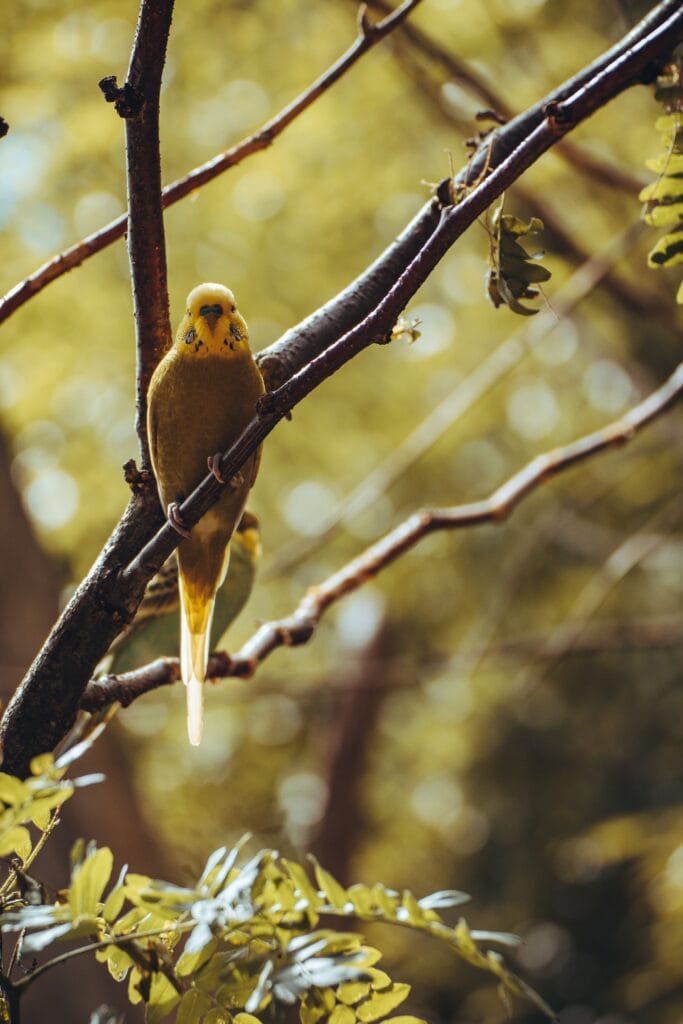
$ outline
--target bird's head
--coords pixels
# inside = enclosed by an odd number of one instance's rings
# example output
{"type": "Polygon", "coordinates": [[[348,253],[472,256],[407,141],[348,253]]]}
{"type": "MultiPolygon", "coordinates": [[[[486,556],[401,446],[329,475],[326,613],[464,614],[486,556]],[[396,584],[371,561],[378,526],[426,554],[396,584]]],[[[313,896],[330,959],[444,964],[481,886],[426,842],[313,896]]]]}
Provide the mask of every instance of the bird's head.
{"type": "Polygon", "coordinates": [[[194,288],[188,295],[185,314],[179,328],[175,341],[184,351],[200,355],[217,354],[228,357],[240,352],[248,351],[248,331],[246,323],[237,309],[233,293],[225,286],[214,283],[205,283],[194,288]]]}

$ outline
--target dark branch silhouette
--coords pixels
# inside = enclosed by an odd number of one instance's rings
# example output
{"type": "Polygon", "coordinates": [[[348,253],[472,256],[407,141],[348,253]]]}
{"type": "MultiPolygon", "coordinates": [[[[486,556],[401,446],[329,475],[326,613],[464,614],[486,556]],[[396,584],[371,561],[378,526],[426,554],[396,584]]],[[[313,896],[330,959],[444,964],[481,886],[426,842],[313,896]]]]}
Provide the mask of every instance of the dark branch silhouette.
{"type": "MultiPolygon", "coordinates": [[[[586,459],[625,444],[674,405],[683,393],[683,366],[682,362],[663,384],[619,419],[571,443],[535,457],[484,500],[448,508],[426,509],[416,512],[326,580],[309,589],[294,612],[286,618],[266,623],[232,656],[224,652],[213,655],[209,665],[209,675],[216,678],[226,676],[249,678],[271,653],[281,647],[303,645],[311,639],[325,611],[346,595],[357,590],[430,534],[439,531],[467,528],[477,525],[502,523],[526,497],[548,480],[586,459]]],[[[178,659],[162,658],[149,665],[124,674],[91,681],[83,696],[80,708],[93,711],[116,701],[126,706],[147,691],[176,681],[179,677],[178,659]]]]}
{"type": "MultiPolygon", "coordinates": [[[[354,306],[354,317],[364,308],[371,310],[341,338],[332,330],[332,344],[326,347],[335,306],[328,304],[325,321],[298,349],[293,339],[287,349],[291,361],[269,350],[292,369],[303,361],[305,365],[262,401],[260,409],[237,442],[219,461],[223,477],[230,480],[260,443],[301,400],[350,359],[375,342],[386,341],[399,314],[448,249],[483,211],[550,147],[588,116],[628,87],[652,73],[653,62],[671,49],[683,30],[683,13],[678,2],[664,0],[628,36],[585,70],[555,91],[552,101],[543,101],[496,132],[494,140],[475,155],[458,180],[468,186],[457,206],[450,205],[453,193],[448,182],[413,224],[422,231],[430,218],[437,218],[433,232],[398,277],[397,267],[415,245],[412,236],[405,232],[401,258],[395,260],[389,286],[378,289],[384,256],[375,263],[371,287],[362,276],[356,281],[362,300],[354,306]],[[306,363],[312,348],[322,353],[306,363]]],[[[54,747],[70,725],[94,668],[122,627],[133,617],[147,582],[181,540],[168,523],[152,536],[161,518],[152,483],[144,478],[144,473],[133,479],[134,498],[101,555],[68,605],[7,710],[0,729],[3,746],[3,770],[19,775],[26,774],[32,755],[54,747]]],[[[217,499],[221,486],[210,472],[180,509],[187,526],[193,526],[217,499]]],[[[153,56],[161,72],[164,46],[153,56]]],[[[425,529],[440,529],[438,515],[425,529]]],[[[141,18],[144,22],[147,5],[143,2],[141,18]]]]}
{"type": "MultiPolygon", "coordinates": [[[[402,23],[421,0],[406,0],[391,15],[376,23],[363,19],[359,26],[359,35],[349,49],[303,92],[254,133],[164,188],[161,195],[164,208],[173,205],[248,157],[269,147],[280,134],[353,66],[361,56],[402,23]]],[[[0,301],[0,323],[51,283],[124,236],[127,230],[128,216],[126,212],[61,253],[57,254],[8,292],[0,301]]],[[[115,77],[109,76],[99,83],[106,99],[116,104],[119,114],[128,118],[139,108],[141,93],[136,90],[135,81],[127,81],[122,88],[118,87],[115,77]]]]}

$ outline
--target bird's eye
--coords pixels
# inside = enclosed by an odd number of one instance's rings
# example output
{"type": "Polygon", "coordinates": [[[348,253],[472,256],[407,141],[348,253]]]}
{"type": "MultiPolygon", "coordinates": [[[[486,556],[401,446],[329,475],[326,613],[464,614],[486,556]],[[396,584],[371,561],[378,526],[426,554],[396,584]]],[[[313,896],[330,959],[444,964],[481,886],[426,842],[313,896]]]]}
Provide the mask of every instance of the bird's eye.
{"type": "Polygon", "coordinates": [[[231,307],[231,312],[235,312],[237,307],[233,304],[231,307]]]}

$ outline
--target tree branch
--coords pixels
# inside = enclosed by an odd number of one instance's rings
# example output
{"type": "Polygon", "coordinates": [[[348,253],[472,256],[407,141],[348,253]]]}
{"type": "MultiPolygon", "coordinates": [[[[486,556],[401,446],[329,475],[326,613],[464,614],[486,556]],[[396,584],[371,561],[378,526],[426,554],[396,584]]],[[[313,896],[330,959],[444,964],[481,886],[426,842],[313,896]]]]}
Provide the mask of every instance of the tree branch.
{"type": "MultiPolygon", "coordinates": [[[[625,444],[674,405],[683,393],[683,366],[682,362],[661,386],[618,420],[571,443],[535,457],[484,500],[448,508],[426,509],[415,513],[318,586],[311,587],[289,617],[263,624],[233,657],[224,652],[213,655],[209,665],[209,677],[235,676],[248,679],[271,653],[281,647],[303,645],[311,639],[325,611],[347,594],[357,590],[431,533],[505,521],[523,499],[553,477],[597,454],[625,444]]],[[[124,674],[91,681],[82,698],[81,709],[92,711],[116,701],[126,706],[146,692],[179,679],[178,660],[161,658],[147,666],[124,674]]]]}
{"type": "MultiPolygon", "coordinates": [[[[544,226],[544,238],[548,247],[574,264],[584,263],[589,257],[589,252],[577,240],[550,198],[518,181],[511,190],[511,194],[532,214],[541,218],[544,226]]],[[[554,149],[569,162],[599,183],[636,195],[647,180],[592,153],[583,147],[573,145],[569,139],[563,139],[554,149]]],[[[471,121],[465,121],[455,113],[444,92],[441,83],[435,80],[419,59],[415,49],[396,38],[392,45],[405,71],[427,102],[462,133],[471,131],[471,121]]],[[[642,281],[627,280],[613,268],[606,277],[605,287],[620,305],[645,319],[656,315],[661,322],[674,321],[670,302],[642,281]]],[[[463,61],[444,50],[413,26],[406,25],[402,35],[449,70],[456,80],[463,80],[475,94],[511,117],[509,108],[463,61]]],[[[373,5],[383,7],[386,0],[372,0],[373,5]]],[[[640,231],[647,231],[647,225],[640,221],[640,231]]]]}
{"type": "MultiPolygon", "coordinates": [[[[441,208],[447,201],[443,182],[435,198],[425,204],[398,238],[362,273],[347,287],[259,355],[259,364],[271,387],[276,387],[335,341],[343,333],[351,330],[373,311],[400,273],[404,271],[439,225],[441,208]]],[[[670,19],[680,10],[678,0],[664,0],[621,40],[592,63],[524,112],[493,132],[467,165],[456,175],[455,185],[474,182],[487,169],[494,169],[504,162],[543,121],[546,109],[553,103],[561,103],[633,51],[656,30],[665,25],[669,42],[658,51],[660,56],[673,46],[680,31],[677,21],[669,26],[670,19]]],[[[633,77],[633,82],[645,74],[648,64],[647,59],[633,77]]]]}
{"type": "MultiPolygon", "coordinates": [[[[404,27],[403,38],[414,50],[427,58],[430,63],[440,66],[452,80],[461,84],[468,92],[506,120],[514,118],[514,111],[503,94],[499,92],[465,60],[447,50],[436,40],[416,26],[409,24],[404,27]]],[[[584,145],[563,139],[556,147],[556,151],[562,158],[594,180],[610,188],[614,188],[636,195],[647,182],[644,177],[602,155],[597,155],[584,145]]],[[[369,6],[385,12],[389,7],[387,0],[368,0],[369,6]]],[[[397,41],[393,45],[399,52],[408,48],[397,41]]]]}
{"type": "MultiPolygon", "coordinates": [[[[257,414],[236,442],[220,459],[220,473],[226,479],[230,479],[282,419],[304,398],[351,359],[372,344],[385,342],[400,313],[451,246],[480,215],[530,166],[559,139],[633,82],[655,56],[666,51],[683,30],[683,12],[680,8],[661,25],[565,100],[549,103],[543,120],[513,152],[455,205],[442,210],[437,228],[385,296],[367,317],[326,349],[281,386],[261,399],[257,414]]],[[[121,579],[134,583],[155,573],[179,543],[178,533],[168,522],[124,572],[121,579]]],[[[222,487],[210,471],[179,509],[189,527],[194,525],[217,500],[222,487]]]]}
{"type": "MultiPolygon", "coordinates": [[[[358,36],[349,49],[303,92],[254,133],[164,188],[161,194],[163,208],[173,205],[248,157],[269,147],[279,135],[349,70],[359,58],[401,24],[422,0],[405,0],[396,10],[379,22],[361,24],[358,36]]],[[[7,293],[0,301],[0,323],[51,283],[125,235],[129,218],[126,212],[69,248],[53,257],[7,293]]],[[[123,103],[124,116],[130,116],[130,102],[135,110],[136,85],[129,75],[129,81],[119,90],[113,78],[102,79],[100,86],[110,102],[123,103]]]]}
{"type": "MultiPolygon", "coordinates": [[[[370,344],[386,340],[399,313],[454,241],[534,161],[569,130],[642,76],[653,60],[670,50],[683,31],[683,13],[677,1],[665,0],[622,43],[580,75],[556,92],[566,98],[540,109],[539,105],[502,129],[494,146],[494,159],[500,159],[501,139],[518,141],[515,150],[457,204],[443,209],[434,232],[383,298],[364,320],[262,401],[259,412],[220,462],[222,475],[229,480],[279,421],[315,387],[370,344]],[[528,137],[523,132],[536,118],[539,122],[528,137]]],[[[0,731],[4,749],[3,769],[17,775],[27,772],[31,756],[53,747],[69,726],[94,667],[120,629],[133,616],[147,582],[181,540],[168,523],[140,551],[141,543],[161,516],[159,509],[142,514],[132,502],[111,540],[63,614],[5,714],[0,731]],[[128,555],[137,540],[139,554],[130,561],[128,555]]],[[[210,472],[180,509],[189,527],[195,524],[219,496],[222,487],[210,472]]],[[[483,171],[490,147],[470,163],[469,182],[483,171]]]]}
{"type": "Polygon", "coordinates": [[[136,421],[144,471],[135,478],[132,499],[117,528],[89,576],[70,603],[69,614],[61,617],[7,708],[0,727],[4,770],[23,776],[28,773],[31,757],[41,750],[51,750],[73,724],[83,686],[77,683],[79,674],[89,676],[98,656],[88,641],[100,634],[109,644],[137,609],[138,596],[113,608],[98,584],[111,578],[117,566],[126,564],[162,519],[154,481],[146,467],[149,463],[146,433],[146,389],[156,361],[168,343],[170,333],[162,209],[160,204],[159,93],[174,0],[142,0],[127,82],[117,102],[118,113],[126,117],[126,146],[130,213],[129,248],[136,319],[137,361],[136,421]]]}
{"type": "Polygon", "coordinates": [[[103,89],[108,100],[114,99],[118,113],[125,119],[128,204],[128,247],[131,272],[136,330],[136,431],[139,439],[142,471],[151,469],[146,423],[147,391],[154,370],[170,344],[171,336],[162,204],[159,123],[159,104],[161,81],[173,9],[173,0],[142,0],[137,28],[126,83],[117,100],[103,89]]]}
{"type": "Polygon", "coordinates": [[[475,368],[456,385],[382,462],[354,487],[321,524],[314,535],[296,540],[279,552],[259,574],[261,581],[288,571],[323,545],[338,526],[348,523],[371,505],[395,483],[467,412],[486,395],[520,363],[531,346],[536,346],[564,320],[572,315],[577,307],[605,278],[634,243],[641,230],[641,222],[635,222],[601,251],[588,258],[553,296],[552,304],[527,321],[482,358],[475,368]]]}

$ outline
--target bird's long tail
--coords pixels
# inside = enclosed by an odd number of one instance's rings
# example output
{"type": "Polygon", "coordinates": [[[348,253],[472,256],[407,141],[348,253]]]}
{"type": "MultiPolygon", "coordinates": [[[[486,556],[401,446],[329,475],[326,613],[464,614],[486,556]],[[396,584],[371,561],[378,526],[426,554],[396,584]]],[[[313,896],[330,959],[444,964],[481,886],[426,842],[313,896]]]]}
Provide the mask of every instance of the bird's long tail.
{"type": "Polygon", "coordinates": [[[199,602],[188,592],[181,575],[179,580],[181,596],[181,633],[180,654],[181,676],[186,687],[188,736],[191,744],[197,746],[201,743],[203,729],[203,703],[204,689],[209,652],[209,646],[215,599],[213,597],[199,602]]]}

